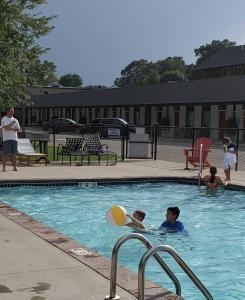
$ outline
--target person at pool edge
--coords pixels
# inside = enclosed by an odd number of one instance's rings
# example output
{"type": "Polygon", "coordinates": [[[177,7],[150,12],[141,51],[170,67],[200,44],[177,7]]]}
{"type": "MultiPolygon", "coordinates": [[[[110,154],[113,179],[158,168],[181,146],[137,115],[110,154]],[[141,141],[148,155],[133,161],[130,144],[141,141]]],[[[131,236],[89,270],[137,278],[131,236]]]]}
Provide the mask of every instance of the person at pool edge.
{"type": "Polygon", "coordinates": [[[216,175],[217,171],[217,168],[213,166],[210,169],[210,175],[202,176],[200,175],[201,180],[204,182],[205,182],[207,189],[211,191],[216,191],[218,187],[219,186],[224,187],[225,185],[222,180],[221,177],[216,175]]]}
{"type": "Polygon", "coordinates": [[[135,228],[140,229],[145,229],[145,227],[142,223],[144,219],[146,214],[144,214],[146,213],[140,210],[137,210],[133,212],[132,216],[129,214],[126,215],[127,217],[131,219],[132,222],[127,223],[126,226],[135,228]]]}
{"type": "Polygon", "coordinates": [[[184,231],[184,227],[183,223],[177,220],[179,216],[180,212],[180,209],[177,207],[168,207],[166,215],[166,221],[163,222],[159,228],[160,231],[163,231],[169,233],[181,232],[184,231]]]}
{"type": "Polygon", "coordinates": [[[6,109],[6,115],[1,119],[1,123],[3,139],[3,147],[2,145],[3,153],[2,158],[3,166],[2,171],[5,172],[6,170],[6,161],[9,155],[11,158],[13,165],[13,169],[14,171],[18,171],[17,165],[16,158],[17,151],[18,137],[17,133],[20,131],[20,127],[19,123],[17,119],[13,117],[14,113],[14,107],[10,107],[6,109]]]}

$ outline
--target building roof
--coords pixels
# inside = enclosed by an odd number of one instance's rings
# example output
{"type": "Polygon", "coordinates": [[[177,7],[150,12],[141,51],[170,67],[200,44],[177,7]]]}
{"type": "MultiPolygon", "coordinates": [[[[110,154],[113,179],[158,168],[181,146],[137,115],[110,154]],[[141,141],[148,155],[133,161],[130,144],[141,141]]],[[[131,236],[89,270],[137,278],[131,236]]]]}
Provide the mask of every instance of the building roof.
{"type": "Polygon", "coordinates": [[[245,76],[243,77],[236,77],[200,80],[196,80],[183,82],[176,82],[164,84],[158,84],[139,87],[123,88],[99,90],[89,90],[71,93],[61,94],[36,95],[31,97],[34,107],[85,107],[94,106],[112,106],[116,105],[125,106],[131,105],[164,104],[181,104],[216,103],[226,103],[230,102],[237,103],[245,102],[245,76]]]}
{"type": "Polygon", "coordinates": [[[240,45],[242,46],[228,47],[220,50],[215,53],[209,57],[203,62],[197,66],[196,65],[195,70],[199,70],[212,68],[223,67],[228,66],[245,64],[245,45],[240,45]]]}

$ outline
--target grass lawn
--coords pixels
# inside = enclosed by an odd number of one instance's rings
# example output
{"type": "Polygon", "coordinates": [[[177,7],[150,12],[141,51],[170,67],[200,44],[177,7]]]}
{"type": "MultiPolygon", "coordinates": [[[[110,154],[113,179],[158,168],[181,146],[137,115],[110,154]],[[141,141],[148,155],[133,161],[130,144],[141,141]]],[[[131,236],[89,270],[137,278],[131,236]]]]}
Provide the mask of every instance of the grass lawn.
{"type": "MultiPolygon", "coordinates": [[[[57,162],[57,150],[58,146],[54,147],[50,145],[48,147],[48,160],[50,161],[54,161],[54,151],[55,153],[55,158],[57,162]]],[[[72,162],[73,162],[77,161],[78,163],[82,160],[81,159],[78,155],[76,158],[74,157],[71,158],[72,162]]],[[[90,161],[98,161],[98,156],[91,155],[90,157],[90,161]]],[[[70,161],[70,157],[68,156],[64,156],[63,158],[64,162],[68,162],[70,161]]],[[[86,156],[83,157],[83,162],[86,164],[88,160],[88,157],[86,156]]],[[[109,161],[115,161],[114,156],[109,156],[109,161]]],[[[101,161],[106,161],[106,155],[104,155],[101,159],[101,161]]],[[[61,163],[61,156],[59,156],[59,160],[61,163]]],[[[120,159],[119,155],[118,157],[118,161],[120,159]]],[[[38,151],[38,149],[35,150],[38,151]]]]}

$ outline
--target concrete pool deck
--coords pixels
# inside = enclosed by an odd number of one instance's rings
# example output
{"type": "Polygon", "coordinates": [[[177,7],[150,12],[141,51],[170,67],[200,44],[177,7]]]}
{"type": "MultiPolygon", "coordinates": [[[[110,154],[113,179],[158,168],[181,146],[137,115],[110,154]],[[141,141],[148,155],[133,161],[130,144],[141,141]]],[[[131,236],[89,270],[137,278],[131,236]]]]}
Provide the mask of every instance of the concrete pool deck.
{"type": "MultiPolygon", "coordinates": [[[[132,178],[169,177],[178,177],[197,178],[198,170],[196,169],[184,170],[186,164],[159,160],[155,161],[151,160],[140,160],[136,161],[127,161],[118,163],[116,166],[107,166],[103,165],[99,166],[95,165],[87,166],[75,166],[61,165],[37,166],[37,165],[30,167],[25,166],[19,167],[19,172],[14,172],[9,165],[6,173],[0,172],[0,183],[4,181],[12,182],[24,180],[28,181],[33,180],[73,180],[85,179],[89,180],[102,179],[117,179],[121,178],[128,179],[132,178]]],[[[245,186],[245,171],[232,171],[231,176],[233,185],[234,184],[245,186]]],[[[218,168],[218,173],[224,179],[224,171],[218,168]]],[[[203,173],[208,174],[208,168],[206,168],[203,173]]]]}
{"type": "MultiPolygon", "coordinates": [[[[80,258],[80,261],[65,252],[68,249],[63,249],[57,244],[49,242],[48,238],[41,238],[46,234],[51,235],[47,228],[43,227],[39,234],[32,230],[34,225],[30,218],[30,224],[25,221],[18,221],[21,216],[10,208],[6,208],[3,204],[0,211],[0,298],[4,300],[65,300],[92,299],[97,300],[102,299],[109,293],[108,268],[106,272],[100,265],[102,276],[89,267],[80,258]]],[[[40,180],[61,180],[82,179],[90,180],[95,179],[143,178],[178,177],[197,178],[197,170],[184,170],[184,164],[161,161],[131,161],[119,163],[117,166],[83,166],[79,167],[61,166],[46,166],[20,167],[19,172],[12,172],[8,166],[9,171],[5,173],[0,173],[0,183],[5,181],[10,182],[40,180]]],[[[232,183],[245,186],[245,173],[241,171],[237,172],[232,171],[232,178],[234,178],[232,183]]],[[[136,294],[131,287],[131,294],[118,287],[118,293],[123,300],[137,299],[132,294],[136,294]]],[[[145,299],[178,299],[178,297],[167,294],[157,297],[153,297],[150,295],[145,299]]],[[[157,285],[151,288],[157,292],[157,285]]],[[[41,226],[36,223],[36,227],[41,226]]],[[[129,280],[126,285],[130,285],[129,280]]]]}

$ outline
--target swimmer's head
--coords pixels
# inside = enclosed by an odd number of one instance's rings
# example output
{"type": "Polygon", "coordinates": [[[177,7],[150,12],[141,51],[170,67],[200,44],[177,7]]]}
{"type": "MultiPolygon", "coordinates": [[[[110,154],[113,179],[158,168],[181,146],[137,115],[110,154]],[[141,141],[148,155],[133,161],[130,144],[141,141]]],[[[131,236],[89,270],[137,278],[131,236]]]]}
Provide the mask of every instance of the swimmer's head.
{"type": "Polygon", "coordinates": [[[177,207],[169,207],[167,210],[166,218],[168,222],[173,223],[178,219],[180,213],[180,209],[177,207]]]}
{"type": "Polygon", "coordinates": [[[133,217],[140,222],[142,222],[144,219],[146,214],[142,211],[140,210],[136,210],[135,212],[134,210],[133,217]]]}
{"type": "Polygon", "coordinates": [[[223,144],[225,145],[229,145],[231,143],[231,139],[228,137],[224,137],[223,140],[223,144]]]}
{"type": "Polygon", "coordinates": [[[217,172],[217,168],[213,166],[211,167],[210,168],[210,174],[214,176],[215,176],[215,175],[217,172]]]}

